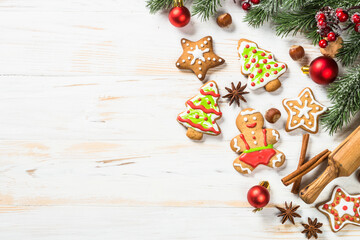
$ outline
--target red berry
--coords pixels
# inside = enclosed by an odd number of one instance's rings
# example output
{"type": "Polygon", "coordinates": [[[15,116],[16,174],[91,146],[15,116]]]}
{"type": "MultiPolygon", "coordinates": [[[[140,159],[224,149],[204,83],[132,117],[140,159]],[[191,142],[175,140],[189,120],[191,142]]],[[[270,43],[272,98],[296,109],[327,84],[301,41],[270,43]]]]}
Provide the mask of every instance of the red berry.
{"type": "Polygon", "coordinates": [[[340,13],[338,12],[343,12],[343,9],[341,8],[337,8],[336,10],[336,14],[340,13]]]}
{"type": "Polygon", "coordinates": [[[352,19],[351,17],[352,22],[356,24],[359,23],[360,23],[360,14],[356,13],[354,15],[353,13],[352,19]]]}
{"type": "Polygon", "coordinates": [[[260,0],[252,0],[250,1],[254,4],[259,4],[260,2],[260,0]]]}
{"type": "Polygon", "coordinates": [[[251,7],[250,3],[246,2],[245,1],[242,5],[242,9],[247,11],[247,9],[248,11],[251,7]]]}
{"type": "Polygon", "coordinates": [[[326,20],[326,17],[324,13],[319,13],[317,16],[317,21],[321,20],[319,19],[326,20]]]}
{"type": "Polygon", "coordinates": [[[323,28],[327,27],[327,24],[325,20],[321,19],[318,21],[318,26],[319,28],[323,28]]]}
{"type": "Polygon", "coordinates": [[[329,27],[325,27],[325,28],[321,30],[320,34],[322,37],[326,37],[327,36],[330,31],[331,33],[331,28],[329,27]]]}
{"type": "Polygon", "coordinates": [[[349,16],[347,12],[343,11],[341,12],[340,12],[336,14],[340,22],[346,22],[348,20],[349,16]]]}
{"type": "Polygon", "coordinates": [[[354,28],[354,29],[356,32],[360,32],[360,23],[357,23],[354,28]]]}
{"type": "Polygon", "coordinates": [[[323,39],[319,41],[319,45],[321,48],[325,48],[328,44],[328,42],[324,39],[323,39]]]}
{"type": "Polygon", "coordinates": [[[336,40],[336,34],[334,32],[330,32],[327,36],[328,41],[331,41],[329,42],[334,41],[336,40]]]}

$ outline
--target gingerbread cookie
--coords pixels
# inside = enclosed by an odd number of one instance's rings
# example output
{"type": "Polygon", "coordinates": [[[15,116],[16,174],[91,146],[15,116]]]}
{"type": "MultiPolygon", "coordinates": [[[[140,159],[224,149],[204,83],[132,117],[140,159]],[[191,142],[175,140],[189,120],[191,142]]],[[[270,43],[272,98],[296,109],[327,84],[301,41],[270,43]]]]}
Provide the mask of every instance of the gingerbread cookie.
{"type": "Polygon", "coordinates": [[[215,120],[219,119],[222,115],[218,105],[218,100],[220,96],[219,91],[217,85],[215,81],[209,81],[200,88],[200,94],[197,95],[190,99],[186,102],[187,110],[179,114],[176,120],[188,129],[186,136],[194,140],[198,140],[202,139],[203,133],[214,135],[219,135],[221,131],[215,120]]]}
{"type": "Polygon", "coordinates": [[[287,71],[287,64],[275,61],[274,56],[271,52],[258,48],[256,43],[246,39],[240,39],[238,42],[238,52],[240,59],[241,66],[241,70],[242,74],[248,76],[248,88],[252,90],[257,89],[261,87],[265,87],[266,91],[270,92],[274,91],[280,87],[281,83],[278,78],[287,71]]]}
{"type": "Polygon", "coordinates": [[[240,132],[240,134],[231,140],[230,146],[233,151],[240,154],[240,156],[234,160],[233,165],[238,172],[245,174],[249,174],[260,164],[266,165],[273,168],[282,166],[285,160],[285,155],[281,152],[273,148],[273,145],[278,142],[280,136],[277,130],[271,129],[263,129],[264,119],[261,113],[251,108],[248,108],[241,111],[236,120],[236,125],[240,132]]]}
{"type": "Polygon", "coordinates": [[[196,42],[193,42],[185,38],[181,39],[181,43],[183,50],[182,54],[176,63],[176,67],[180,69],[189,69],[193,71],[200,81],[204,79],[209,68],[212,68],[221,65],[226,61],[224,59],[218,56],[213,52],[212,40],[213,39],[209,36],[203,38],[196,42]]]}
{"type": "Polygon", "coordinates": [[[336,186],[333,191],[332,196],[330,201],[325,202],[321,203],[316,206],[319,211],[323,213],[328,217],[332,231],[337,232],[341,230],[345,225],[350,224],[360,226],[360,194],[354,195],[348,194],[345,190],[338,186],[336,186]]]}
{"type": "Polygon", "coordinates": [[[297,98],[289,99],[284,99],[282,103],[288,114],[286,126],[286,131],[289,132],[297,128],[302,128],[302,129],[311,133],[318,133],[318,120],[319,116],[325,112],[327,108],[315,100],[312,90],[310,88],[306,88],[302,90],[297,98]]]}

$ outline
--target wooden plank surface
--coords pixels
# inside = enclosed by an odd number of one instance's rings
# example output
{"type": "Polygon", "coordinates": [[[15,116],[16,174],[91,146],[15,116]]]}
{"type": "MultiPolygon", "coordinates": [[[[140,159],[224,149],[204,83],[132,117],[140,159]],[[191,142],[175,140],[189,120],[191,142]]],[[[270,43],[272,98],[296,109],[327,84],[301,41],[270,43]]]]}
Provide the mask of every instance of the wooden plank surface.
{"type": "MultiPolygon", "coordinates": [[[[316,85],[306,76],[301,73],[300,67],[319,55],[319,50],[301,36],[280,39],[268,25],[256,30],[241,21],[245,13],[231,1],[225,2],[223,10],[232,14],[234,24],[231,29],[220,29],[213,20],[202,22],[195,18],[185,29],[176,29],[169,24],[166,12],[150,16],[143,1],[102,0],[51,1],[39,0],[0,0],[0,70],[1,78],[0,113],[0,239],[226,239],[304,239],[301,223],[309,217],[316,217],[324,223],[322,239],[359,239],[360,229],[353,226],[347,226],[339,234],[332,233],[326,218],[311,205],[307,205],[282,185],[280,179],[296,168],[301,145],[302,131],[284,132],[286,113],[280,104],[283,98],[296,96],[304,87],[311,86],[319,102],[329,106],[325,88],[316,85]],[[221,100],[220,106],[224,116],[219,122],[223,132],[219,137],[205,137],[204,141],[195,144],[185,136],[185,129],[175,121],[176,115],[185,109],[184,101],[196,94],[201,84],[191,72],[177,70],[173,64],[181,53],[180,39],[184,37],[195,40],[210,34],[214,40],[215,52],[226,60],[226,64],[208,73],[207,79],[216,80],[222,95],[232,81],[246,81],[241,74],[236,49],[238,39],[245,38],[258,42],[260,47],[272,51],[277,59],[288,63],[289,70],[281,79],[284,86],[274,94],[261,90],[247,95],[248,103],[241,106],[257,108],[263,112],[270,107],[278,107],[284,116],[274,126],[281,133],[281,142],[277,147],[287,155],[287,163],[277,171],[262,166],[250,176],[241,176],[231,167],[236,155],[230,150],[229,141],[238,133],[234,121],[240,109],[221,100]],[[254,214],[246,199],[247,189],[265,179],[271,182],[271,202],[262,212],[254,214]],[[285,201],[292,201],[301,206],[302,219],[294,226],[287,224],[281,225],[273,205],[281,205],[285,201]],[[302,44],[308,57],[300,62],[293,62],[288,55],[288,48],[294,44],[302,44]]],[[[316,154],[325,148],[333,149],[357,126],[353,125],[333,137],[322,130],[317,135],[311,135],[308,156],[316,154]]],[[[359,184],[353,175],[333,181],[319,197],[318,201],[327,199],[334,185],[339,184],[351,193],[359,190],[359,184]]],[[[323,170],[324,166],[304,178],[304,184],[323,170]]]]}

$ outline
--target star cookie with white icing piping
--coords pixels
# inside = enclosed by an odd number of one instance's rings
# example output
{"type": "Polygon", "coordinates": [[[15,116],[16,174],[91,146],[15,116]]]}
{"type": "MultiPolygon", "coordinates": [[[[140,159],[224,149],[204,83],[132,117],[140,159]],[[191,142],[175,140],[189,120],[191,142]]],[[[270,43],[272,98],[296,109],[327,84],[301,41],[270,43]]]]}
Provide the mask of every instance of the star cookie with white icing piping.
{"type": "Polygon", "coordinates": [[[212,37],[208,36],[203,38],[196,42],[193,42],[187,39],[183,38],[181,40],[181,45],[183,49],[183,53],[179,58],[176,63],[176,67],[180,69],[189,69],[193,71],[199,80],[203,81],[209,68],[212,68],[221,65],[226,61],[224,59],[216,55],[213,51],[212,41],[212,37]]]}
{"type": "Polygon", "coordinates": [[[325,112],[327,108],[323,105],[316,101],[312,91],[309,87],[302,90],[297,98],[289,99],[284,99],[282,103],[284,107],[288,114],[288,117],[286,125],[286,131],[289,132],[294,130],[298,128],[302,128],[302,129],[311,133],[318,133],[318,122],[319,116],[325,112]]]}
{"type": "Polygon", "coordinates": [[[331,199],[329,201],[321,203],[316,206],[318,210],[327,216],[329,220],[332,231],[335,232],[340,231],[345,225],[350,224],[360,226],[360,194],[354,195],[348,194],[345,190],[338,186],[336,186],[333,191],[331,199]]]}

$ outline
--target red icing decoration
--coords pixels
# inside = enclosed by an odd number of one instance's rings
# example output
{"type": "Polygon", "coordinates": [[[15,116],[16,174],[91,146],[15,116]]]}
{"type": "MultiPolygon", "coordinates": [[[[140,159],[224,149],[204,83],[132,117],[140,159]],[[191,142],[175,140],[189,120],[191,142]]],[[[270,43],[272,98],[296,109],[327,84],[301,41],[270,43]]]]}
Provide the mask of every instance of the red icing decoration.
{"type": "Polygon", "coordinates": [[[214,106],[217,107],[219,105],[215,103],[214,106]]]}
{"type": "Polygon", "coordinates": [[[203,119],[206,121],[209,119],[206,117],[203,119]]]}
{"type": "Polygon", "coordinates": [[[265,56],[265,55],[264,51],[262,54],[261,52],[261,56],[265,56]]]}
{"type": "Polygon", "coordinates": [[[260,82],[263,82],[265,80],[262,78],[261,77],[260,82]]]}
{"type": "Polygon", "coordinates": [[[272,59],[272,56],[270,55],[267,57],[270,59],[272,59]]]}
{"type": "Polygon", "coordinates": [[[338,216],[338,213],[334,213],[334,216],[338,216]]]}
{"type": "Polygon", "coordinates": [[[249,48],[250,46],[248,44],[244,47],[249,48]]]}
{"type": "Polygon", "coordinates": [[[344,223],[345,219],[345,218],[341,218],[341,219],[344,223]]]}
{"type": "Polygon", "coordinates": [[[258,62],[255,66],[255,67],[259,68],[260,66],[258,62]]]}
{"type": "Polygon", "coordinates": [[[335,217],[335,220],[338,221],[340,219],[337,217],[335,217]]]}
{"type": "Polygon", "coordinates": [[[199,117],[199,115],[195,115],[195,118],[198,119],[199,117]]]}
{"type": "Polygon", "coordinates": [[[255,53],[258,51],[255,49],[253,49],[252,52],[255,53]]]}
{"type": "Polygon", "coordinates": [[[347,219],[349,219],[349,216],[347,215],[344,217],[347,219]]]}
{"type": "Polygon", "coordinates": [[[260,69],[259,68],[258,73],[262,73],[262,69],[260,69]]]}
{"type": "Polygon", "coordinates": [[[263,59],[263,63],[267,63],[267,60],[265,59],[263,59]]]}
{"type": "Polygon", "coordinates": [[[255,86],[255,83],[253,82],[251,82],[251,86],[255,86]]]}
{"type": "Polygon", "coordinates": [[[245,66],[246,68],[250,68],[250,64],[246,64],[245,66]]]}
{"type": "Polygon", "coordinates": [[[254,78],[254,74],[250,74],[249,76],[250,78],[254,78]]]}
{"type": "Polygon", "coordinates": [[[352,217],[349,219],[352,221],[355,219],[352,217]]]}
{"type": "Polygon", "coordinates": [[[335,205],[335,203],[330,204],[334,207],[335,205]]]}
{"type": "Polygon", "coordinates": [[[278,67],[278,64],[276,63],[275,62],[274,67],[278,67]]]}
{"type": "Polygon", "coordinates": [[[331,213],[334,214],[334,210],[331,210],[331,213]]]}
{"type": "Polygon", "coordinates": [[[256,137],[255,136],[252,137],[255,141],[256,137]]]}
{"type": "Polygon", "coordinates": [[[255,123],[245,125],[249,128],[253,128],[257,125],[256,121],[255,123]]]}
{"type": "Polygon", "coordinates": [[[207,109],[203,106],[201,105],[197,106],[193,104],[189,99],[186,103],[192,108],[195,109],[199,109],[206,113],[213,113],[220,116],[223,114],[220,112],[215,111],[217,110],[211,109],[207,109]]]}
{"type": "Polygon", "coordinates": [[[275,74],[279,73],[275,70],[274,73],[275,74]]]}
{"type": "Polygon", "coordinates": [[[239,158],[239,160],[253,167],[254,168],[258,166],[260,164],[267,165],[272,157],[276,154],[276,151],[274,149],[270,148],[271,149],[265,149],[258,151],[247,153],[242,154],[239,158]]]}
{"type": "Polygon", "coordinates": [[[248,55],[244,55],[244,58],[248,58],[248,55]]]}
{"type": "Polygon", "coordinates": [[[198,98],[198,101],[201,101],[201,98],[198,98]]]}
{"type": "Polygon", "coordinates": [[[189,115],[190,111],[190,110],[188,110],[187,112],[189,115]]]}
{"type": "Polygon", "coordinates": [[[240,137],[243,141],[247,150],[251,149],[250,148],[247,142],[246,142],[245,138],[243,134],[238,135],[240,136],[240,137]]]}
{"type": "Polygon", "coordinates": [[[346,210],[349,208],[347,206],[343,206],[343,210],[347,211],[346,210]]]}
{"type": "Polygon", "coordinates": [[[338,190],[337,188],[337,192],[340,192],[341,191],[340,187],[338,190]]]}
{"type": "Polygon", "coordinates": [[[265,76],[268,77],[269,77],[270,74],[269,73],[265,73],[265,76]]]}
{"type": "Polygon", "coordinates": [[[213,87],[213,83],[211,83],[210,86],[213,87]]]}
{"type": "Polygon", "coordinates": [[[266,139],[266,129],[262,129],[262,130],[264,137],[264,145],[267,146],[268,145],[266,139]]]}
{"type": "Polygon", "coordinates": [[[254,59],[253,57],[251,60],[252,63],[255,63],[256,61],[255,57],[254,59]]]}
{"type": "Polygon", "coordinates": [[[211,101],[208,101],[207,104],[210,105],[211,103],[211,101]]]}
{"type": "Polygon", "coordinates": [[[284,69],[285,67],[285,65],[280,66],[284,69]]]}
{"type": "Polygon", "coordinates": [[[335,227],[335,229],[339,229],[339,225],[336,224],[335,227]]]}
{"type": "Polygon", "coordinates": [[[217,94],[213,91],[204,92],[204,90],[202,89],[200,89],[200,93],[203,95],[210,95],[214,97],[220,97],[220,94],[217,94]]]}
{"type": "MultiPolygon", "coordinates": [[[[186,122],[192,126],[192,127],[197,128],[203,131],[210,131],[216,133],[214,134],[218,134],[222,133],[220,131],[216,131],[213,127],[207,128],[205,128],[199,124],[197,124],[190,121],[192,120],[186,119],[182,119],[179,115],[178,117],[178,121],[185,122],[186,122]]],[[[214,120],[213,125],[215,122],[214,120]]]]}
{"type": "Polygon", "coordinates": [[[267,65],[266,68],[269,69],[272,67],[269,65],[267,65]]]}
{"type": "Polygon", "coordinates": [[[346,197],[346,201],[349,202],[350,201],[350,197],[348,197],[350,196],[346,197]]]}
{"type": "Polygon", "coordinates": [[[328,204],[324,204],[323,208],[326,209],[328,209],[328,204]]]}

